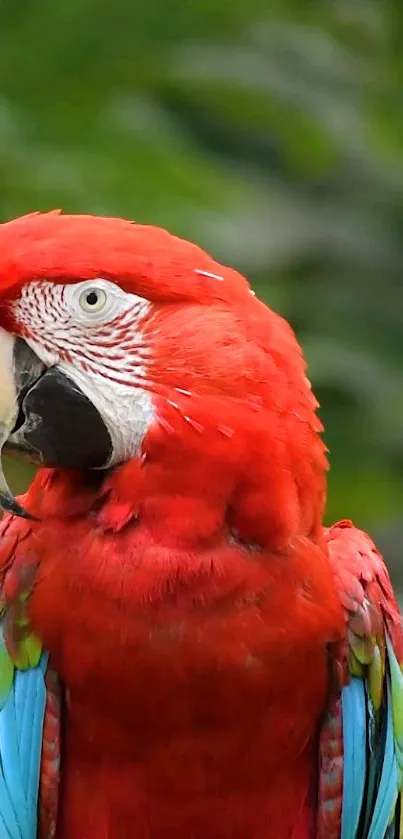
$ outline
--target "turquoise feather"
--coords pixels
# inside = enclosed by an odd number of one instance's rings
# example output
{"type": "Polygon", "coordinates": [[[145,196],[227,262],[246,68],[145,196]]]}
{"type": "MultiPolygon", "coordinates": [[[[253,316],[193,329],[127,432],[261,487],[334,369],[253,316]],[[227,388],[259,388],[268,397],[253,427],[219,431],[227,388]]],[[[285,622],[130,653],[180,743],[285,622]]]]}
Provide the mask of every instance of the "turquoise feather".
{"type": "Polygon", "coordinates": [[[45,676],[48,658],[43,652],[38,666],[22,671],[16,669],[7,698],[3,697],[3,704],[0,710],[0,834],[2,839],[37,839],[37,815],[43,728],[46,703],[46,693],[45,676]]]}
{"type": "Polygon", "coordinates": [[[366,738],[367,734],[366,719],[366,699],[364,683],[361,679],[354,677],[349,684],[345,686],[342,692],[342,709],[344,756],[342,825],[341,839],[353,839],[357,834],[364,794],[366,770],[366,738]]]}
{"type": "Polygon", "coordinates": [[[394,747],[392,703],[390,680],[388,676],[387,681],[386,728],[386,739],[383,758],[382,770],[374,809],[368,835],[368,839],[385,839],[396,802],[398,791],[398,769],[394,747]]]}
{"type": "Polygon", "coordinates": [[[10,692],[9,697],[0,715],[0,749],[2,769],[2,773],[9,800],[14,812],[15,821],[18,825],[18,836],[28,836],[28,813],[26,800],[22,782],[19,752],[18,747],[18,739],[14,698],[13,692],[10,692]]]}
{"type": "Polygon", "coordinates": [[[395,820],[396,803],[402,784],[403,750],[403,677],[390,639],[386,636],[387,656],[387,666],[383,686],[383,702],[380,711],[376,715],[365,679],[354,677],[342,691],[343,746],[344,753],[342,823],[341,839],[393,839],[398,835],[395,820]]]}

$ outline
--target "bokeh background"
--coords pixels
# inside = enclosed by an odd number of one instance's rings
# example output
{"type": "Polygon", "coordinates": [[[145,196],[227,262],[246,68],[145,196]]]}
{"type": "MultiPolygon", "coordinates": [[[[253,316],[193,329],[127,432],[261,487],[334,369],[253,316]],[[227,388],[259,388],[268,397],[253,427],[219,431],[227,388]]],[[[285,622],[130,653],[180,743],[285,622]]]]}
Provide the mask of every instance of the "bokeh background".
{"type": "MultiPolygon", "coordinates": [[[[162,225],[198,243],[247,274],[260,294],[291,321],[303,344],[326,427],[326,440],[331,452],[328,520],[348,516],[370,531],[383,548],[399,588],[403,592],[403,304],[402,281],[403,255],[403,5],[397,0],[339,0],[311,3],[295,0],[105,0],[2,0],[0,11],[0,220],[33,210],[60,207],[67,211],[113,214],[162,225]]],[[[28,479],[25,467],[8,465],[13,487],[22,488],[28,479]]]]}

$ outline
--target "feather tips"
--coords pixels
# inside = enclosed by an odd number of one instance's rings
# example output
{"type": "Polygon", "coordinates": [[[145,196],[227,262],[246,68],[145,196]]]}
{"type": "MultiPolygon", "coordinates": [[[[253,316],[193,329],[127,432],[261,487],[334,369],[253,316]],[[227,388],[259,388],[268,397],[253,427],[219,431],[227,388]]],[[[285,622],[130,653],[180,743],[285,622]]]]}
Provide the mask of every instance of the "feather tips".
{"type": "MultiPolygon", "coordinates": [[[[403,660],[403,633],[401,619],[384,563],[370,539],[346,521],[326,531],[330,558],[346,615],[346,643],[334,653],[335,672],[343,672],[343,678],[335,695],[341,697],[342,726],[336,728],[340,735],[339,748],[342,758],[337,767],[342,785],[342,805],[334,814],[331,835],[347,839],[398,839],[401,834],[400,798],[403,785],[403,678],[401,664],[403,660]]],[[[327,778],[326,733],[335,724],[340,708],[333,698],[322,728],[320,744],[320,771],[317,839],[323,839],[331,834],[323,831],[320,818],[329,800],[327,778]]]]}
{"type": "Polygon", "coordinates": [[[344,753],[343,770],[343,791],[341,839],[351,839],[356,836],[359,823],[365,787],[366,767],[366,714],[365,707],[366,701],[364,684],[361,679],[353,678],[350,683],[342,690],[342,713],[344,753]]]}
{"type": "Polygon", "coordinates": [[[59,775],[59,736],[60,708],[54,699],[58,689],[54,684],[55,678],[48,667],[48,655],[42,649],[41,643],[31,631],[27,611],[28,598],[33,585],[37,562],[30,558],[29,550],[24,550],[25,563],[16,559],[17,544],[25,541],[30,532],[30,524],[4,516],[0,526],[0,565],[1,569],[0,634],[0,836],[5,839],[36,839],[38,832],[38,810],[44,810],[44,816],[41,820],[41,836],[45,839],[53,839],[59,775]],[[51,733],[55,740],[54,744],[43,743],[44,732],[51,733]],[[49,774],[50,762],[53,768],[49,774]]]}
{"type": "Polygon", "coordinates": [[[46,691],[44,675],[47,663],[47,656],[43,654],[37,667],[23,671],[15,670],[14,679],[7,698],[0,711],[0,812],[5,828],[4,836],[11,839],[34,839],[37,835],[37,816],[38,794],[41,765],[41,751],[42,735],[46,698],[46,691]]]}
{"type": "Polygon", "coordinates": [[[36,839],[38,832],[38,814],[41,826],[41,836],[51,839],[55,834],[57,810],[60,752],[60,709],[58,680],[54,673],[48,669],[48,655],[41,651],[37,641],[32,635],[28,636],[31,640],[25,652],[18,657],[23,669],[11,657],[6,647],[0,626],[0,679],[1,693],[0,716],[0,836],[5,839],[36,839]]]}

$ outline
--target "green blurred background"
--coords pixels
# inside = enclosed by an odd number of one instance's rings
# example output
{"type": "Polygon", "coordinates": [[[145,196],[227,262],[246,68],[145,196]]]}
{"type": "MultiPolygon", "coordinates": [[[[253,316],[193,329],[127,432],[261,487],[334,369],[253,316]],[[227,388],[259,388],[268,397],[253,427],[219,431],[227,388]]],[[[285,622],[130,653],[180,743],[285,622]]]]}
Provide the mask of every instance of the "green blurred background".
{"type": "MultiPolygon", "coordinates": [[[[67,211],[113,214],[162,225],[195,241],[247,274],[260,294],[291,321],[304,346],[326,426],[326,438],[331,454],[328,519],[351,516],[380,542],[402,593],[401,546],[403,539],[403,295],[402,291],[403,227],[403,5],[397,0],[343,0],[309,3],[298,0],[150,0],[3,0],[0,7],[0,214],[2,220],[28,211],[60,207],[67,211]]],[[[25,467],[8,466],[13,486],[20,488],[28,481],[25,467]]]]}

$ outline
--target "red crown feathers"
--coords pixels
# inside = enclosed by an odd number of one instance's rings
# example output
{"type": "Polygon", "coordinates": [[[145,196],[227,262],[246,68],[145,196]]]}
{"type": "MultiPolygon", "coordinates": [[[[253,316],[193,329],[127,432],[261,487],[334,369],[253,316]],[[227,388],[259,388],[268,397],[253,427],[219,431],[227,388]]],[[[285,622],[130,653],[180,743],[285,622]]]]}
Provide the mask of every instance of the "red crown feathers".
{"type": "Polygon", "coordinates": [[[220,265],[199,247],[175,236],[158,227],[139,225],[122,219],[85,215],[63,215],[59,210],[47,213],[33,213],[0,225],[0,296],[13,296],[25,282],[42,279],[58,282],[75,282],[101,276],[112,281],[118,281],[122,288],[146,297],[152,301],[191,301],[208,302],[215,299],[232,302],[245,300],[250,289],[245,279],[233,269],[220,265]]]}

